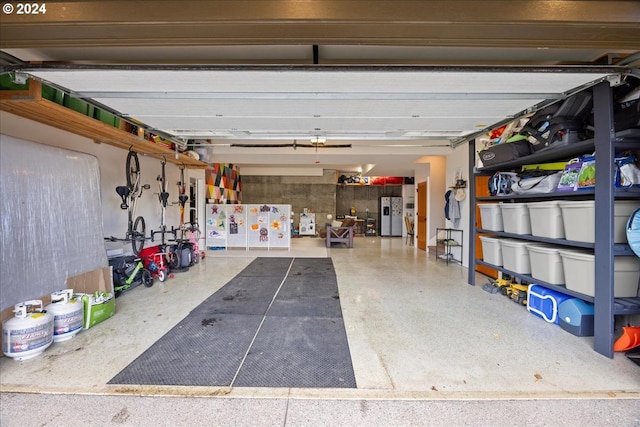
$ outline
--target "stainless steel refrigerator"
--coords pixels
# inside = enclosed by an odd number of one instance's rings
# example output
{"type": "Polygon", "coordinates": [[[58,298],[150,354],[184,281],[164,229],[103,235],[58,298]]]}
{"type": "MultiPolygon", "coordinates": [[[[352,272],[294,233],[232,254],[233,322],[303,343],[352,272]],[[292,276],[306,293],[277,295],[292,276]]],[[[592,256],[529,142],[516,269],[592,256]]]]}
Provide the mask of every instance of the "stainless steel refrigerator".
{"type": "Polygon", "coordinates": [[[381,215],[380,224],[380,236],[402,236],[403,222],[403,208],[402,197],[381,197],[380,202],[380,211],[381,215]]]}

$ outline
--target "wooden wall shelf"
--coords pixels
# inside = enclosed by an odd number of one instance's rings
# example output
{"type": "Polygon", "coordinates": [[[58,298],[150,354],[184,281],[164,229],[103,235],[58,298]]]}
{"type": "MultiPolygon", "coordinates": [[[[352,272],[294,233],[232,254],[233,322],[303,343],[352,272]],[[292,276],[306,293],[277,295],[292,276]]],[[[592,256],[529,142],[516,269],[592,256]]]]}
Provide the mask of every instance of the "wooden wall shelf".
{"type": "Polygon", "coordinates": [[[181,153],[176,157],[176,152],[171,148],[145,140],[135,135],[53,102],[42,98],[40,81],[30,80],[29,90],[0,90],[0,110],[4,111],[64,130],[91,139],[96,143],[103,143],[124,149],[132,149],[140,154],[160,159],[164,159],[168,162],[194,169],[208,167],[208,164],[181,153]]]}

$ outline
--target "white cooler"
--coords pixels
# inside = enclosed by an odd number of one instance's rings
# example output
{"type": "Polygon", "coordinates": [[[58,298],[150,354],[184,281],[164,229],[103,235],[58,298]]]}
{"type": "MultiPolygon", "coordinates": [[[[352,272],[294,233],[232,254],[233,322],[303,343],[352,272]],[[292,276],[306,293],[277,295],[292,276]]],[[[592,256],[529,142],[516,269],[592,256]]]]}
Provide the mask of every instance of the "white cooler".
{"type": "MultiPolygon", "coordinates": [[[[566,288],[590,296],[595,296],[595,257],[591,251],[566,250],[562,249],[559,252],[562,258],[566,288]]],[[[638,281],[640,274],[640,260],[638,257],[624,256],[614,258],[614,297],[618,298],[635,297],[638,295],[638,281]]]]}
{"type": "Polygon", "coordinates": [[[500,241],[502,253],[502,259],[503,263],[502,266],[507,269],[519,274],[530,274],[531,272],[530,261],[528,251],[528,246],[530,242],[513,239],[501,239],[500,241]]]}
{"type": "Polygon", "coordinates": [[[537,202],[527,203],[531,227],[531,234],[534,236],[558,239],[565,239],[565,234],[562,216],[562,211],[558,201],[547,201],[545,202],[537,202]]]}
{"type": "Polygon", "coordinates": [[[551,284],[557,285],[561,285],[565,284],[563,264],[559,251],[560,247],[555,245],[540,243],[530,243],[527,248],[530,260],[531,272],[531,276],[535,279],[551,284]]]}
{"type": "Polygon", "coordinates": [[[503,223],[503,231],[516,234],[521,234],[526,235],[531,234],[531,226],[529,217],[529,213],[526,203],[501,203],[500,208],[502,213],[503,223]]]}

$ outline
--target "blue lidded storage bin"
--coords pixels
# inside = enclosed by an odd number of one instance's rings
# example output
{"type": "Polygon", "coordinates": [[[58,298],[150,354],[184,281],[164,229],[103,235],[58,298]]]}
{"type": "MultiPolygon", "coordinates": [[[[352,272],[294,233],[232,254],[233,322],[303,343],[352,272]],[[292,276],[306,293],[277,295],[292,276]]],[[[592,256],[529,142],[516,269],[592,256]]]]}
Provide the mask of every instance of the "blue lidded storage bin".
{"type": "Polygon", "coordinates": [[[594,305],[577,298],[570,298],[560,303],[558,307],[558,314],[559,324],[562,329],[576,336],[594,336],[594,305]]]}

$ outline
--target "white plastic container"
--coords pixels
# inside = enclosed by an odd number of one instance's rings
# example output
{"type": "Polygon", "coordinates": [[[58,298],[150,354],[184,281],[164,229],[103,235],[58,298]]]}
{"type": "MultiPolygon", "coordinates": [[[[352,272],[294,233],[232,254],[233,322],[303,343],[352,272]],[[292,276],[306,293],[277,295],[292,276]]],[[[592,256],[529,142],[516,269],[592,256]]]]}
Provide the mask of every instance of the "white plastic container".
{"type": "MultiPolygon", "coordinates": [[[[590,296],[595,296],[595,256],[589,251],[567,250],[561,249],[559,252],[562,258],[566,288],[590,296]]],[[[614,297],[619,298],[636,297],[638,293],[638,281],[640,274],[640,258],[626,256],[624,257],[616,257],[614,261],[614,297]]]]}
{"type": "Polygon", "coordinates": [[[565,239],[565,233],[561,209],[558,201],[547,201],[545,202],[539,202],[527,203],[531,227],[531,234],[534,236],[558,239],[565,239]]]}
{"type": "Polygon", "coordinates": [[[503,231],[506,232],[525,235],[531,234],[531,227],[528,208],[526,203],[501,203],[500,208],[502,213],[503,223],[503,231]]]}
{"type": "Polygon", "coordinates": [[[503,267],[518,274],[530,274],[531,272],[530,261],[528,251],[529,242],[515,239],[501,239],[500,241],[502,252],[503,267]]]}
{"type": "MultiPolygon", "coordinates": [[[[592,243],[595,243],[595,205],[594,201],[558,201],[562,212],[563,223],[565,232],[565,238],[569,240],[592,243]]],[[[616,201],[614,208],[614,243],[626,243],[626,222],[633,211],[640,206],[640,202],[636,201],[616,201]]]]}
{"type": "Polygon", "coordinates": [[[560,247],[554,245],[539,243],[529,243],[528,248],[531,270],[531,276],[535,279],[551,284],[557,285],[561,285],[565,284],[564,272],[562,260],[559,251],[560,247]]]}
{"type": "Polygon", "coordinates": [[[482,228],[486,230],[497,231],[503,231],[503,219],[501,210],[499,204],[478,204],[480,209],[480,213],[482,228]]]}
{"type": "Polygon", "coordinates": [[[502,251],[501,253],[500,239],[494,237],[486,236],[479,236],[482,244],[483,256],[483,261],[492,264],[496,266],[503,266],[502,251]]]}

